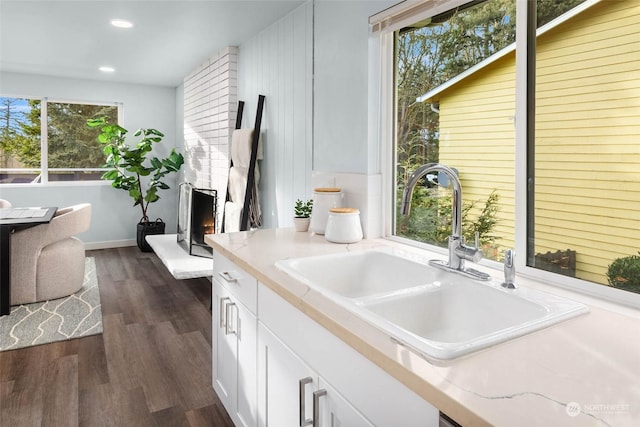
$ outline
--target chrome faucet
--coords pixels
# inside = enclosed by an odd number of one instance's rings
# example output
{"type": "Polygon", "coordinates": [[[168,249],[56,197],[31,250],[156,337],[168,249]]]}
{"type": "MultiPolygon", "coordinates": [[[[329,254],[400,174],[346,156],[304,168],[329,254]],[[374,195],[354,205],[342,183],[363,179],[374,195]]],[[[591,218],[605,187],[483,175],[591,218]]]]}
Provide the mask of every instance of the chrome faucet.
{"type": "Polygon", "coordinates": [[[437,260],[432,260],[428,263],[436,267],[456,272],[480,280],[489,280],[490,276],[486,273],[465,267],[465,259],[474,262],[479,262],[482,258],[482,254],[479,248],[478,233],[476,233],[475,247],[468,246],[464,244],[464,239],[462,235],[462,192],[461,185],[456,173],[450,168],[444,165],[436,163],[431,163],[421,166],[413,172],[408,181],[403,193],[401,209],[401,213],[406,216],[410,213],[411,201],[413,190],[419,179],[428,173],[433,172],[441,172],[447,175],[452,185],[452,233],[448,241],[448,263],[437,260]]]}

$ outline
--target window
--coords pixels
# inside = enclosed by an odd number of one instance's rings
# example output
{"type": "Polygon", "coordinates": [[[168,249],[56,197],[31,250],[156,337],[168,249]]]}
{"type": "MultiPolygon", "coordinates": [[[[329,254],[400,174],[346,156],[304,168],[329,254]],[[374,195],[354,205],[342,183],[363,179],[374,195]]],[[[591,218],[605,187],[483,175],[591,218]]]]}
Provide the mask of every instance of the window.
{"type": "Polygon", "coordinates": [[[535,16],[535,61],[529,61],[529,73],[536,76],[527,83],[528,109],[528,138],[516,137],[517,88],[516,82],[528,73],[516,68],[516,46],[516,0],[473,1],[436,14],[416,16],[414,23],[394,31],[395,99],[395,200],[393,235],[444,247],[450,231],[450,196],[439,175],[425,176],[424,185],[414,191],[410,217],[399,215],[399,201],[409,174],[421,164],[438,161],[457,170],[466,204],[463,214],[463,230],[467,241],[478,231],[485,258],[501,261],[505,248],[520,247],[532,275],[583,287],[593,283],[640,293],[640,130],[640,77],[636,71],[640,56],[640,36],[637,24],[640,14],[640,2],[573,0],[564,1],[538,0],[535,16]],[[515,230],[519,211],[526,213],[523,230],[515,230]],[[526,153],[520,162],[517,152],[526,153]]]}
{"type": "Polygon", "coordinates": [[[535,80],[535,137],[530,151],[528,176],[532,186],[529,205],[528,265],[553,271],[604,285],[610,284],[640,293],[640,195],[640,75],[638,68],[640,57],[640,2],[602,1],[587,3],[566,13],[539,31],[536,43],[535,80]],[[611,267],[612,278],[608,278],[609,266],[626,258],[629,266],[611,267]]]}
{"type": "MultiPolygon", "coordinates": [[[[396,139],[398,203],[410,173],[421,164],[439,162],[455,168],[463,188],[463,233],[466,241],[473,241],[477,231],[485,258],[499,259],[505,249],[513,246],[514,212],[513,206],[514,146],[515,69],[511,69],[504,58],[493,62],[488,59],[515,43],[515,0],[492,0],[467,8],[463,7],[434,16],[420,24],[396,31],[396,65],[397,135],[396,139]],[[492,67],[497,76],[480,78],[481,84],[470,84],[465,78],[478,82],[472,73],[482,66],[492,67]]],[[[442,184],[444,176],[427,175],[425,186],[414,189],[412,203],[412,214],[407,217],[396,215],[396,235],[444,247],[451,232],[451,194],[442,184]]]]}
{"type": "Polygon", "coordinates": [[[104,156],[101,146],[97,141],[98,129],[87,128],[86,121],[90,118],[106,116],[113,123],[118,123],[118,107],[114,105],[104,105],[84,103],[56,102],[43,99],[0,97],[0,183],[34,183],[41,182],[98,180],[103,172],[104,156]],[[42,132],[42,123],[46,123],[46,131],[42,132]]]}

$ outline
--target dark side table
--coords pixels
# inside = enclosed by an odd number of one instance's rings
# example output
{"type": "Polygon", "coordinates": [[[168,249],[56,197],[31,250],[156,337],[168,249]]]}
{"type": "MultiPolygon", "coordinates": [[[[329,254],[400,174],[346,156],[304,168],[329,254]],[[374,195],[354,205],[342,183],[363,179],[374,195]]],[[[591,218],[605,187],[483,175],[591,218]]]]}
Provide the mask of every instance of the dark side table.
{"type": "MultiPolygon", "coordinates": [[[[57,211],[57,207],[49,207],[45,208],[30,208],[47,210],[44,215],[33,217],[12,218],[0,219],[0,315],[6,315],[10,313],[10,274],[11,270],[10,265],[10,235],[16,230],[26,228],[45,223],[49,223],[57,211]]],[[[23,209],[21,208],[8,208],[11,209],[23,209]]],[[[0,209],[1,212],[8,209],[0,209]]]]}

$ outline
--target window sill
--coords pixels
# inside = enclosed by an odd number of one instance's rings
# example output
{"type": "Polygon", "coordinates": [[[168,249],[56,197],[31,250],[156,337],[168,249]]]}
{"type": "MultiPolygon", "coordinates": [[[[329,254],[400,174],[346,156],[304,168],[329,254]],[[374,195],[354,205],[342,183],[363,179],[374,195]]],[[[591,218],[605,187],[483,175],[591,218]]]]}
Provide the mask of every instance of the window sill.
{"type": "Polygon", "coordinates": [[[13,189],[20,188],[24,189],[31,188],[56,187],[83,187],[106,186],[111,186],[111,181],[95,180],[93,181],[61,181],[42,183],[31,183],[9,184],[0,184],[0,188],[5,189],[13,189]]]}

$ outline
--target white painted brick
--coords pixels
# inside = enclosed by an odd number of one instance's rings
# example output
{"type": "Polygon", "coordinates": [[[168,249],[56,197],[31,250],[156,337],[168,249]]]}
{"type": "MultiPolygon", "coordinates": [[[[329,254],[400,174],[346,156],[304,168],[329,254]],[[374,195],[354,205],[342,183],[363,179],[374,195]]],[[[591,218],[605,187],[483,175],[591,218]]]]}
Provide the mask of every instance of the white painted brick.
{"type": "Polygon", "coordinates": [[[204,188],[214,188],[218,190],[219,209],[218,218],[222,218],[220,210],[224,203],[228,175],[229,157],[229,147],[231,131],[234,127],[237,114],[237,76],[239,51],[237,47],[230,46],[211,56],[208,60],[204,61],[185,77],[183,106],[184,122],[183,149],[185,156],[184,178],[195,185],[204,188]]]}

